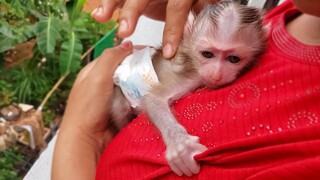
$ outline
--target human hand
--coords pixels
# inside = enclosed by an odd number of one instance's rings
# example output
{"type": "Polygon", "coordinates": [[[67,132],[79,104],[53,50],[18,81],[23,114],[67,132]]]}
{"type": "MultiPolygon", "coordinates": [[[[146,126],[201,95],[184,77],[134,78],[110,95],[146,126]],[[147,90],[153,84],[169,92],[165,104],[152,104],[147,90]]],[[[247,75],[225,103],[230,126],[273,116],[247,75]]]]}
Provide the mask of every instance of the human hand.
{"type": "Polygon", "coordinates": [[[98,137],[102,137],[101,142],[105,139],[102,135],[106,132],[106,128],[108,123],[109,111],[114,91],[113,75],[115,70],[125,57],[132,52],[132,42],[126,42],[117,47],[105,50],[97,59],[86,66],[79,74],[70,93],[64,119],[65,119],[66,123],[71,123],[73,127],[78,126],[78,128],[84,130],[87,135],[92,135],[95,141],[98,137]]]}
{"type": "Polygon", "coordinates": [[[165,58],[171,58],[175,54],[184,29],[184,25],[187,19],[189,11],[193,9],[196,13],[200,11],[205,4],[211,2],[216,2],[219,0],[138,0],[140,1],[132,0],[101,0],[101,6],[96,9],[92,12],[92,16],[95,20],[99,22],[103,22],[109,20],[116,8],[121,7],[120,24],[118,33],[119,37],[124,38],[132,34],[136,26],[137,22],[139,18],[142,14],[153,19],[158,20],[165,20],[165,24],[163,36],[163,54],[165,58]]]}
{"type": "Polygon", "coordinates": [[[94,179],[96,167],[98,161],[106,145],[112,137],[112,133],[108,129],[109,112],[114,91],[113,76],[115,70],[125,57],[132,53],[132,42],[126,42],[117,47],[111,48],[104,51],[97,59],[86,66],[79,74],[70,93],[66,109],[56,143],[53,162],[52,175],[52,179],[94,179]]]}

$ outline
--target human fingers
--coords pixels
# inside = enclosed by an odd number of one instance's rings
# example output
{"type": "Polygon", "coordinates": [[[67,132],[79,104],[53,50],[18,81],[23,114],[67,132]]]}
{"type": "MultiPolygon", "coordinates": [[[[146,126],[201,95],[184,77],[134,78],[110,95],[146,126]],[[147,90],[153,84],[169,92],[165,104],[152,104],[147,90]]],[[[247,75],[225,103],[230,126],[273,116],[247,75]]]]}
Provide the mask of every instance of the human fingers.
{"type": "MultiPolygon", "coordinates": [[[[128,41],[123,43],[116,47],[107,49],[103,51],[103,53],[95,60],[96,62],[90,70],[90,74],[89,72],[86,76],[86,78],[88,78],[92,81],[100,84],[109,85],[109,88],[113,88],[113,76],[114,72],[118,66],[125,58],[127,56],[132,53],[132,51],[133,47],[132,42],[128,41]]],[[[107,86],[103,86],[106,87],[107,89],[107,86]]]]}
{"type": "Polygon", "coordinates": [[[220,1],[221,0],[196,0],[198,1],[194,1],[192,8],[192,11],[196,14],[200,13],[200,12],[206,4],[212,3],[216,3],[220,1]]]}
{"type": "Polygon", "coordinates": [[[167,0],[153,0],[149,2],[149,3],[145,9],[143,13],[145,16],[155,20],[161,21],[165,21],[166,14],[167,0]]]}
{"type": "MultiPolygon", "coordinates": [[[[119,47],[111,48],[106,50],[95,60],[91,62],[82,69],[79,73],[76,80],[75,79],[75,84],[79,84],[83,79],[87,77],[88,74],[96,64],[97,62],[102,60],[103,59],[108,59],[110,55],[115,54],[117,54],[117,52],[113,52],[117,49],[120,48],[124,50],[130,50],[127,52],[131,53],[132,49],[132,44],[129,40],[128,42],[121,43],[119,47]]],[[[118,61],[123,59],[115,57],[115,60],[119,60],[117,61],[113,61],[112,63],[116,63],[115,64],[111,66],[107,66],[113,68],[111,71],[113,71],[115,65],[119,64],[119,62],[118,61]]],[[[126,55],[126,53],[122,53],[122,55],[126,55]]],[[[109,61],[111,61],[110,59],[109,61]]],[[[135,47],[136,49],[136,46],[135,47]]]]}
{"type": "Polygon", "coordinates": [[[149,0],[138,0],[140,1],[132,0],[127,0],[124,4],[119,18],[120,20],[118,33],[119,37],[124,38],[132,34],[136,26],[138,20],[141,15],[148,4],[149,2],[149,0]]]}
{"type": "Polygon", "coordinates": [[[191,9],[196,14],[198,14],[206,4],[211,3],[215,3],[219,1],[220,0],[188,0],[184,1],[174,0],[169,0],[168,5],[166,11],[166,21],[164,29],[163,40],[163,54],[165,58],[171,58],[176,52],[179,42],[181,39],[183,32],[186,20],[191,9]]]}
{"type": "Polygon", "coordinates": [[[128,55],[132,52],[132,42],[127,42],[116,47],[105,50],[96,60],[85,67],[79,74],[72,88],[68,101],[68,103],[65,115],[70,118],[67,118],[69,123],[76,125],[76,124],[89,130],[96,131],[99,129],[104,130],[105,126],[100,126],[100,123],[105,124],[107,123],[106,118],[109,112],[108,111],[114,90],[114,86],[112,77],[114,72],[117,67],[122,61],[128,55]]]}
{"type": "Polygon", "coordinates": [[[112,17],[113,14],[116,9],[117,8],[122,6],[124,2],[124,0],[101,0],[100,6],[93,10],[91,14],[91,15],[96,21],[100,22],[104,22],[108,20],[112,17]]]}
{"type": "Polygon", "coordinates": [[[76,79],[74,84],[78,84],[85,78],[92,68],[96,63],[96,61],[93,61],[91,62],[84,67],[79,73],[76,79]]]}
{"type": "Polygon", "coordinates": [[[193,2],[193,0],[183,0],[185,1],[177,0],[169,0],[168,3],[166,11],[166,21],[164,29],[163,40],[163,54],[165,58],[170,58],[174,55],[176,51],[183,32],[184,26],[189,12],[192,6],[193,2]]]}

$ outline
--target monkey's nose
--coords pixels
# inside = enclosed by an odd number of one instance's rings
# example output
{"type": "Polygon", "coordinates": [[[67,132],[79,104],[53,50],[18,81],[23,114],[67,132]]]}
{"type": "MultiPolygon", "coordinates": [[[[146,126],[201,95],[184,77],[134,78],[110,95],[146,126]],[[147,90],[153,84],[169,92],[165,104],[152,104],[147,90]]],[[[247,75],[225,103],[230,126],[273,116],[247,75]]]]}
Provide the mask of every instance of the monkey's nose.
{"type": "Polygon", "coordinates": [[[214,73],[216,74],[212,74],[211,78],[216,81],[220,81],[222,78],[222,74],[220,73],[214,73]]]}

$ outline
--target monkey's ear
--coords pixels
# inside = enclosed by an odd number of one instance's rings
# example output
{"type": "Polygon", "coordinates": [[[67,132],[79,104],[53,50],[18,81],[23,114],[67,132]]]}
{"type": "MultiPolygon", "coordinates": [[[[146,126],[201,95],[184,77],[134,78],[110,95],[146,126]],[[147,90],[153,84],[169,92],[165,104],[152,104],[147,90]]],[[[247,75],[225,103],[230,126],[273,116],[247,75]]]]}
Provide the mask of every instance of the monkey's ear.
{"type": "Polygon", "coordinates": [[[263,24],[262,31],[264,31],[264,35],[265,33],[266,37],[269,36],[271,23],[268,23],[264,25],[263,24]]]}
{"type": "Polygon", "coordinates": [[[186,22],[185,24],[183,36],[186,37],[190,37],[192,33],[194,20],[195,20],[195,15],[193,11],[190,11],[186,22]]]}

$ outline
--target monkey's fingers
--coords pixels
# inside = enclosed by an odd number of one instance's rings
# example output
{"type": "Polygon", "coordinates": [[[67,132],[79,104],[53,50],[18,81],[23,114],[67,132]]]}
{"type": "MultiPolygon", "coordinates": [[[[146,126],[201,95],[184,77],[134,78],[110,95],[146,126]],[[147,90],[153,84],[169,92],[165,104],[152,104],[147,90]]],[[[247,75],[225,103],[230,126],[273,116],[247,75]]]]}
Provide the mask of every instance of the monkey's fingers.
{"type": "Polygon", "coordinates": [[[192,158],[194,157],[190,155],[188,148],[186,148],[185,151],[182,152],[180,156],[177,160],[177,163],[176,163],[183,173],[184,175],[191,176],[194,174],[196,174],[200,171],[200,167],[197,162],[192,158]]]}
{"type": "Polygon", "coordinates": [[[181,167],[181,164],[184,163],[181,159],[177,158],[179,159],[172,160],[168,160],[168,163],[172,171],[179,176],[183,176],[181,175],[185,174],[186,168],[184,171],[184,167],[181,167]]]}
{"type": "Polygon", "coordinates": [[[178,176],[182,176],[183,174],[188,175],[192,175],[191,171],[188,168],[183,159],[183,155],[185,151],[186,147],[184,143],[183,143],[172,142],[168,144],[166,152],[166,158],[170,167],[174,173],[175,172],[178,176]]]}
{"type": "Polygon", "coordinates": [[[179,154],[175,153],[172,154],[171,158],[168,158],[168,163],[172,171],[176,173],[179,176],[185,175],[188,176],[193,176],[191,175],[196,174],[200,171],[200,167],[198,164],[193,158],[194,157],[189,155],[191,154],[187,154],[187,150],[179,154]]]}
{"type": "Polygon", "coordinates": [[[201,144],[199,143],[194,143],[190,145],[184,155],[185,157],[183,158],[184,162],[184,165],[185,163],[192,174],[196,174],[199,173],[200,169],[200,166],[198,162],[196,160],[195,162],[194,156],[203,152],[207,150],[207,148],[201,144]]]}
{"type": "Polygon", "coordinates": [[[208,149],[206,147],[199,143],[199,139],[197,136],[193,136],[187,135],[187,139],[179,143],[175,142],[173,146],[168,145],[167,147],[166,158],[171,168],[177,175],[181,175],[183,174],[189,176],[199,173],[200,169],[200,167],[198,163],[194,160],[194,155],[199,154],[203,152],[208,149]]]}

